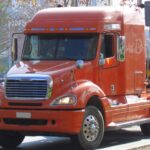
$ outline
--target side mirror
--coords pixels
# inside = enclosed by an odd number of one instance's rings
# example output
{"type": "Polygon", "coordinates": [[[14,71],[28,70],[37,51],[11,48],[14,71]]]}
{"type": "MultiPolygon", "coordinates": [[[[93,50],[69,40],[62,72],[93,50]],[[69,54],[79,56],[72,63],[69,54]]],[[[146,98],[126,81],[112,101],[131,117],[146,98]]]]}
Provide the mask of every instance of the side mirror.
{"type": "Polygon", "coordinates": [[[12,54],[12,60],[13,62],[17,60],[18,56],[18,39],[16,38],[14,38],[13,41],[12,54]]]}
{"type": "Polygon", "coordinates": [[[25,38],[25,35],[22,33],[15,33],[12,35],[12,39],[11,52],[11,61],[12,65],[13,63],[21,58],[22,51],[25,38]]]}
{"type": "Polygon", "coordinates": [[[82,60],[77,60],[76,62],[76,66],[78,69],[82,69],[84,66],[84,61],[82,60]]]}
{"type": "Polygon", "coordinates": [[[149,18],[150,14],[150,1],[146,1],[145,4],[145,22],[146,26],[150,26],[150,16],[149,18]]]}
{"type": "Polygon", "coordinates": [[[123,62],[125,59],[125,36],[118,36],[117,39],[117,60],[121,62],[123,62]]]}
{"type": "Polygon", "coordinates": [[[101,66],[105,64],[105,61],[104,54],[100,53],[99,65],[101,66]]]}

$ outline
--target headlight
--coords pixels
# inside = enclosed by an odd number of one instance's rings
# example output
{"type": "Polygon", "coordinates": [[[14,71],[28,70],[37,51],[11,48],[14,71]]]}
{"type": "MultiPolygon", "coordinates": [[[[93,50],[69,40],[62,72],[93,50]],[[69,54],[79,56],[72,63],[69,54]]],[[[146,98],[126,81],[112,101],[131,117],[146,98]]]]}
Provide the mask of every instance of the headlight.
{"type": "Polygon", "coordinates": [[[53,101],[51,105],[54,105],[52,106],[57,105],[75,105],[77,102],[77,98],[75,96],[71,95],[68,96],[60,97],[57,99],[53,101]]]}

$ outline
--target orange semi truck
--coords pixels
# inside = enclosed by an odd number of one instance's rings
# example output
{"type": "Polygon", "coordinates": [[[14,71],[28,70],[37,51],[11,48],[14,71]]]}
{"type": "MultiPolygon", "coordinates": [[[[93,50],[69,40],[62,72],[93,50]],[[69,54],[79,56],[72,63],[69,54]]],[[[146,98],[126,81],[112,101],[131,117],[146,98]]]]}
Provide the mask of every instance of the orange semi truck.
{"type": "MultiPolygon", "coordinates": [[[[110,130],[115,130],[134,125],[140,125],[142,131],[144,135],[150,135],[150,96],[147,91],[146,86],[146,64],[144,22],[140,9],[122,8],[102,7],[100,8],[52,8],[39,11],[26,25],[24,31],[25,39],[20,62],[19,60],[11,67],[6,76],[4,82],[1,86],[0,97],[0,145],[5,148],[16,147],[22,142],[25,136],[30,135],[63,135],[71,137],[72,144],[86,150],[90,150],[98,148],[103,138],[104,132],[110,130]]],[[[15,39],[14,45],[14,60],[17,60],[17,39],[15,39]]]]}

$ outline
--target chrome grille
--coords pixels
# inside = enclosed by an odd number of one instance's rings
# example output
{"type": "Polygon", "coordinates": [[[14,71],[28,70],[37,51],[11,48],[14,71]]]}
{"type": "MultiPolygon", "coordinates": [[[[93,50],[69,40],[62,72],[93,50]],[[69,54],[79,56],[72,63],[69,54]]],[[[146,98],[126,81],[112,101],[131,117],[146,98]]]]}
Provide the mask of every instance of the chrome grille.
{"type": "Polygon", "coordinates": [[[43,99],[47,98],[49,85],[50,79],[48,76],[42,75],[34,75],[36,76],[31,75],[27,74],[29,75],[18,75],[8,76],[5,82],[6,93],[5,93],[7,98],[14,99],[21,99],[19,98],[28,99],[43,99]]]}

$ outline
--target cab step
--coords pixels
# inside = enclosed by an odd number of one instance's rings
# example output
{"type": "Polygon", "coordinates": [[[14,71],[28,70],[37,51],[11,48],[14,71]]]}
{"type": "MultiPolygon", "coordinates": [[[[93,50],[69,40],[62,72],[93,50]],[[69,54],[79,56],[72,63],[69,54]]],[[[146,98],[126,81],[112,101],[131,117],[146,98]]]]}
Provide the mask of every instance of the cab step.
{"type": "Polygon", "coordinates": [[[135,120],[123,122],[119,122],[115,123],[117,122],[112,122],[109,124],[108,125],[105,130],[107,131],[110,130],[108,131],[113,130],[117,130],[122,128],[131,127],[129,126],[139,125],[147,123],[150,123],[150,118],[144,118],[136,120],[135,120]]]}

